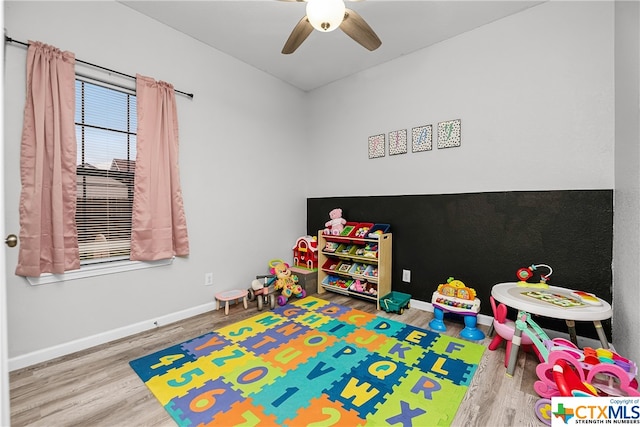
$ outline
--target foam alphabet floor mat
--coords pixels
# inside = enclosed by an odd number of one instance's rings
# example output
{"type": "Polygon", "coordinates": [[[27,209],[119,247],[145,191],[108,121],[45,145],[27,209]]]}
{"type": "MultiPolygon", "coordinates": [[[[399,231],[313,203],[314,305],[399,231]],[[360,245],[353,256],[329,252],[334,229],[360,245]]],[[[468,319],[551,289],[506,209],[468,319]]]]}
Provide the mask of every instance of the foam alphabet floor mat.
{"type": "Polygon", "coordinates": [[[269,426],[382,426],[386,425],[431,426],[450,425],[476,370],[485,348],[479,344],[451,337],[313,297],[306,297],[198,337],[132,361],[130,365],[179,426],[227,426],[236,425],[269,426]]]}

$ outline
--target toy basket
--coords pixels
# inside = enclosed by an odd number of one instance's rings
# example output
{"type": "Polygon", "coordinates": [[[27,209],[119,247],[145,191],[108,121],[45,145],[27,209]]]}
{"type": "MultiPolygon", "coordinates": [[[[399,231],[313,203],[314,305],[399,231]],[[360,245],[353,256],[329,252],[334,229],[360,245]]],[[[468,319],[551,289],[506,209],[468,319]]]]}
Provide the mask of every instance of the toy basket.
{"type": "Polygon", "coordinates": [[[402,292],[392,291],[392,292],[379,299],[381,308],[388,312],[403,314],[405,307],[407,310],[410,306],[411,295],[402,292]]]}
{"type": "Polygon", "coordinates": [[[379,233],[382,234],[386,233],[390,230],[390,226],[391,225],[387,224],[378,223],[373,225],[373,226],[369,231],[367,235],[368,238],[372,238],[376,239],[379,238],[379,233]]]}

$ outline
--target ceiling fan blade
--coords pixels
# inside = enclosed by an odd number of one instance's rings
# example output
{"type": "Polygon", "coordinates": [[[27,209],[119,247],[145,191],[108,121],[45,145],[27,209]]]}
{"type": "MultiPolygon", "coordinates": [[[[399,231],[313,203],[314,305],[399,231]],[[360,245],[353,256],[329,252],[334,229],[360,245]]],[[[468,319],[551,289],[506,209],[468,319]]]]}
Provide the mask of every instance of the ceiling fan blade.
{"type": "Polygon", "coordinates": [[[346,9],[345,17],[339,28],[354,40],[370,51],[377,49],[381,45],[381,41],[373,30],[364,20],[359,14],[352,10],[346,9]]]}
{"type": "Polygon", "coordinates": [[[313,27],[305,15],[298,23],[294,28],[292,32],[286,42],[282,50],[282,54],[291,54],[300,46],[313,30],[313,27]]]}

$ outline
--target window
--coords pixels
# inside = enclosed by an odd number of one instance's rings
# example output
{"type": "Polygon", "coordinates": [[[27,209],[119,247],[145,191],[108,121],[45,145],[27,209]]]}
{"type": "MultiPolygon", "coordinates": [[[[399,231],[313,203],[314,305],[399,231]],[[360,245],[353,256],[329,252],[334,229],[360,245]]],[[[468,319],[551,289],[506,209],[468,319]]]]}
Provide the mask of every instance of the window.
{"type": "Polygon", "coordinates": [[[115,261],[129,258],[130,248],[131,222],[135,169],[137,120],[136,111],[136,98],[134,92],[112,88],[77,79],[76,84],[76,111],[75,116],[77,147],[77,196],[76,219],[81,265],[115,261]]]}
{"type": "Polygon", "coordinates": [[[76,110],[75,115],[77,150],[77,195],[76,218],[81,265],[81,269],[58,274],[45,273],[38,277],[26,277],[30,285],[40,285],[171,264],[173,259],[144,262],[129,260],[134,178],[135,174],[137,111],[135,91],[113,87],[108,83],[98,84],[76,75],[76,110]]]}

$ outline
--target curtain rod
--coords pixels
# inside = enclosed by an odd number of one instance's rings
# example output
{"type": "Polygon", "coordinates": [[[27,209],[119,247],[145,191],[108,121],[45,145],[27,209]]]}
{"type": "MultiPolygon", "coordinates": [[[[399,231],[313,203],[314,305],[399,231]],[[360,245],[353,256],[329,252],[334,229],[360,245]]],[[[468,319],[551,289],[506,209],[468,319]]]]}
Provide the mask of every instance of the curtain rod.
{"type": "MultiPolygon", "coordinates": [[[[95,64],[77,59],[74,60],[80,63],[100,69],[106,71],[130,78],[135,80],[137,77],[124,73],[95,64]]],[[[14,43],[22,45],[27,47],[30,45],[24,42],[13,39],[10,37],[5,35],[5,42],[14,43]]],[[[192,93],[188,93],[178,90],[174,88],[175,92],[186,96],[193,99],[194,95],[192,93]]]]}

